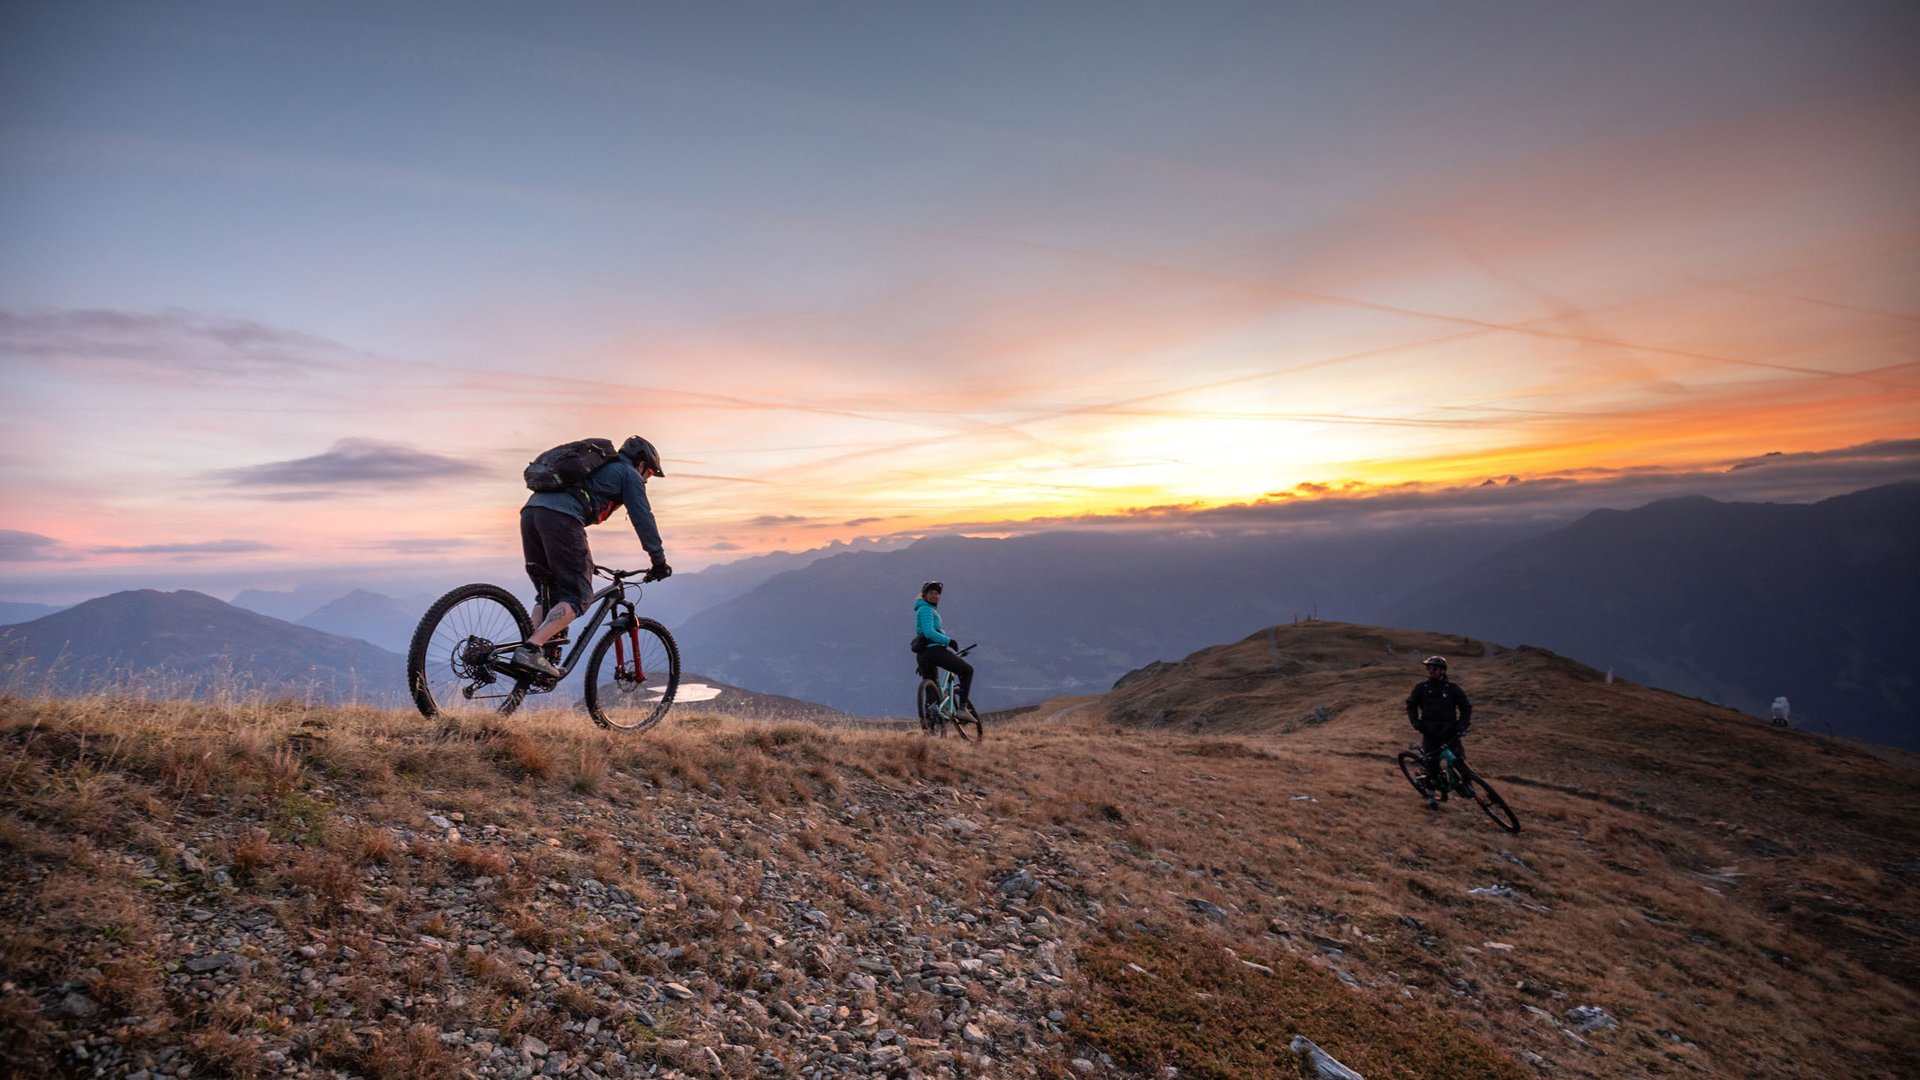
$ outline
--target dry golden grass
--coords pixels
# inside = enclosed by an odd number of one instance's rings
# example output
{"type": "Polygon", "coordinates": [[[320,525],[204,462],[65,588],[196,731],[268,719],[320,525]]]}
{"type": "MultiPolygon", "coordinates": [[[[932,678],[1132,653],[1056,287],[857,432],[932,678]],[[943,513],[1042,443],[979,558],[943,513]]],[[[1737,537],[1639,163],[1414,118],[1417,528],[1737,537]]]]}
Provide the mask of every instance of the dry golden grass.
{"type": "MultiPolygon", "coordinates": [[[[706,972],[720,988],[802,993],[805,974],[841,979],[848,957],[825,954],[774,972],[763,937],[730,928],[771,918],[758,894],[764,863],[813,882],[808,898],[850,939],[924,896],[985,911],[1005,873],[1028,866],[1071,947],[1060,959],[1075,1033],[1139,1070],[1174,1064],[1185,1075],[1265,1077],[1289,1066],[1283,1036],[1299,1030],[1373,1076],[1509,1075],[1523,1052],[1541,1055],[1559,1076],[1899,1074],[1920,1052],[1912,1024],[1920,975],[1916,774],[1909,765],[1626,684],[1609,685],[1558,658],[1315,623],[1254,638],[1124,688],[1109,701],[1059,703],[997,727],[981,747],[906,733],[676,715],[644,737],[600,732],[578,715],[542,713],[458,729],[399,713],[282,705],[0,700],[0,976],[42,997],[69,983],[148,1021],[125,1036],[136,1053],[188,1043],[207,1070],[246,1074],[287,986],[285,968],[265,963],[224,1014],[188,1006],[166,982],[165,882],[213,903],[270,905],[290,935],[370,958],[342,993],[372,1011],[391,993],[427,994],[453,976],[477,981],[464,1007],[441,1018],[564,1043],[563,1020],[600,1014],[600,1000],[574,993],[547,1012],[529,1004],[527,974],[487,952],[377,966],[379,936],[410,940],[451,926],[421,890],[450,883],[472,888],[508,943],[569,955],[606,954],[634,973],[706,972]],[[1418,676],[1412,656],[1445,647],[1479,708],[1468,756],[1521,813],[1525,831],[1511,837],[1460,804],[1427,813],[1390,763],[1412,735],[1396,705],[1418,676]],[[648,938],[578,915],[547,888],[590,879],[622,889],[648,911],[648,938]],[[1621,1028],[1569,1039],[1563,1014],[1579,1003],[1605,1006],[1621,1028]],[[183,867],[191,847],[205,864],[230,866],[236,889],[222,900],[183,867]],[[1196,735],[1190,714],[1139,727],[1175,699],[1180,678],[1208,718],[1196,735]],[[459,813],[457,842],[426,819],[459,813]],[[695,834],[668,822],[715,822],[695,834]],[[1512,897],[1468,895],[1498,884],[1512,897]]],[[[373,1040],[332,1016],[301,1017],[302,1059],[367,1075],[453,1075],[459,1063],[404,1024],[373,1040]]],[[[57,1060],[62,1025],[15,994],[0,1000],[0,1066],[57,1060]]],[[[663,1025],[697,1025],[699,1016],[656,1007],[663,1025]]]]}

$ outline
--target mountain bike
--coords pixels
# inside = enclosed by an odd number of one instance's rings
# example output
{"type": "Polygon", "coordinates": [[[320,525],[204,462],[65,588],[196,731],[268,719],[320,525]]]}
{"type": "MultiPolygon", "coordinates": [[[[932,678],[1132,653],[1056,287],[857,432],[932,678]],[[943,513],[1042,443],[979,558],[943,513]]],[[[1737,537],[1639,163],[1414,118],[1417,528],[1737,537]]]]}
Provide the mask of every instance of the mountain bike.
{"type": "Polygon", "coordinates": [[[416,705],[426,717],[513,713],[529,694],[551,693],[580,660],[595,632],[607,621],[608,629],[588,654],[583,701],[593,720],[602,727],[641,732],[658,724],[672,705],[681,674],[678,645],[664,625],[635,612],[643,571],[618,571],[595,565],[595,576],[611,579],[587,601],[596,606],[573,640],[573,650],[560,662],[567,635],[546,644],[548,656],[561,671],[557,679],[513,663],[512,656],[535,629],[523,605],[509,590],[490,584],[468,584],[446,593],[428,609],[414,633],[407,659],[409,684],[416,705]]]}
{"type": "Polygon", "coordinates": [[[1439,791],[1431,790],[1433,786],[1425,774],[1423,747],[1417,743],[1397,755],[1397,762],[1402,773],[1417,792],[1431,804],[1436,800],[1446,800],[1449,793],[1459,793],[1470,797],[1491,820],[1507,831],[1516,833],[1521,829],[1517,816],[1489,783],[1455,755],[1450,746],[1441,748],[1439,762],[1443,782],[1439,791]]]}
{"type": "MultiPolygon", "coordinates": [[[[983,724],[976,711],[960,702],[957,697],[958,679],[952,672],[936,668],[934,678],[921,680],[916,696],[917,714],[924,734],[945,737],[949,723],[962,740],[969,739],[966,727],[970,722],[975,732],[971,737],[976,741],[984,740],[983,724]]],[[[978,643],[954,651],[963,658],[976,647],[978,643]]]]}

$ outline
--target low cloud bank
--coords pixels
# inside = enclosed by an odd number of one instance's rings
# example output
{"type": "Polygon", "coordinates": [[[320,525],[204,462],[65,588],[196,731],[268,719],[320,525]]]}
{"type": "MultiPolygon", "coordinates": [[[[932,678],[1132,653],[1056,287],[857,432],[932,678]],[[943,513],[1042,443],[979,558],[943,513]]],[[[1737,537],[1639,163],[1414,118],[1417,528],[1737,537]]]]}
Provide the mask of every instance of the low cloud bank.
{"type": "MultiPolygon", "coordinates": [[[[488,471],[478,464],[432,453],[401,444],[369,439],[340,439],[326,452],[308,457],[221,470],[212,475],[227,486],[245,489],[264,488],[323,489],[360,487],[481,475],[488,471]]],[[[268,492],[261,496],[269,498],[325,497],[308,489],[291,492],[268,492]]]]}

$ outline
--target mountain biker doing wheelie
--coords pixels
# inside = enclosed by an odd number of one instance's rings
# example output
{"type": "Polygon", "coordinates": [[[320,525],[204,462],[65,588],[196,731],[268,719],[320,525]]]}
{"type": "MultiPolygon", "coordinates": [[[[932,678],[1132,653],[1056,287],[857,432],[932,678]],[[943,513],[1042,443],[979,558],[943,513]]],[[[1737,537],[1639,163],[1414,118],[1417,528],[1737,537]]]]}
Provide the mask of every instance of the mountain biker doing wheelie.
{"type": "Polygon", "coordinates": [[[1441,748],[1450,748],[1456,760],[1464,763],[1464,754],[1460,739],[1470,728],[1472,706],[1464,690],[1448,679],[1448,661],[1443,657],[1435,655],[1424,660],[1427,678],[1415,686],[1406,701],[1408,720],[1422,735],[1429,808],[1437,808],[1436,795],[1445,794],[1439,758],[1441,748]]]}
{"type": "Polygon", "coordinates": [[[933,580],[923,583],[915,606],[915,634],[912,650],[917,654],[919,676],[925,680],[933,680],[936,668],[949,671],[957,675],[959,700],[977,723],[978,715],[970,700],[970,690],[974,668],[957,653],[957,640],[943,632],[941,617],[937,608],[943,592],[943,582],[933,580]]]}
{"type": "Polygon", "coordinates": [[[526,568],[536,590],[536,603],[530,613],[536,628],[512,658],[514,664],[557,680],[563,674],[546,655],[544,646],[583,613],[592,590],[593,565],[585,528],[606,521],[618,506],[624,505],[640,542],[651,558],[651,565],[642,580],[652,583],[673,573],[664,558],[663,544],[647,498],[646,479],[664,474],[657,450],[645,438],[630,436],[619,448],[618,456],[595,469],[576,490],[535,492],[521,510],[521,534],[526,568]]]}

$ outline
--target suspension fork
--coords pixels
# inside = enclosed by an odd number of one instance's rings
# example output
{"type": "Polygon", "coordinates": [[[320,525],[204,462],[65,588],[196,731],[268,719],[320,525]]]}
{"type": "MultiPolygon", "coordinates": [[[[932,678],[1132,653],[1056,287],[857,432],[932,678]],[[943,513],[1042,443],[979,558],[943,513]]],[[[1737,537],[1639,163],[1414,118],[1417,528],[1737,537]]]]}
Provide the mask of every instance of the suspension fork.
{"type": "Polygon", "coordinates": [[[627,672],[627,648],[631,649],[632,663],[631,678],[637,683],[645,680],[645,673],[641,665],[638,623],[630,608],[622,614],[623,618],[616,619],[614,645],[616,656],[616,676],[627,672]],[[624,629],[619,625],[621,621],[626,624],[624,629]]]}

